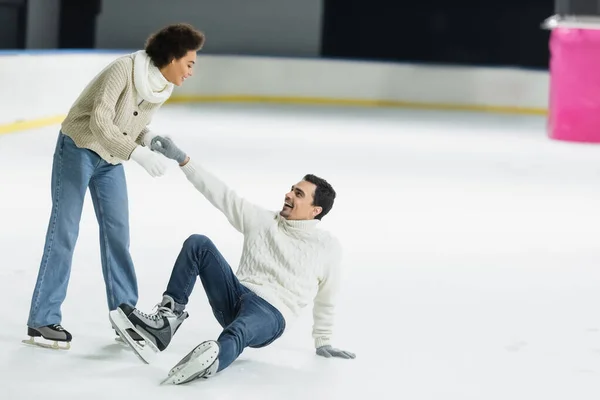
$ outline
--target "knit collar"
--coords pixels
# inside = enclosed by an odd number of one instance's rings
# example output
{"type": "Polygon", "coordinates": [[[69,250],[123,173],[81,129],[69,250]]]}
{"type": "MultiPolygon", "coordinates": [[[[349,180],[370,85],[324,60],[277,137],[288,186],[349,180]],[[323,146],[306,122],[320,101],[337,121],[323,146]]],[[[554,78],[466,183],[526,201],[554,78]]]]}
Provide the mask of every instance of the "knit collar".
{"type": "Polygon", "coordinates": [[[285,218],[278,214],[276,215],[279,220],[279,224],[281,224],[286,230],[293,231],[307,232],[311,231],[317,227],[320,221],[320,220],[316,219],[308,220],[289,220],[285,218]]]}

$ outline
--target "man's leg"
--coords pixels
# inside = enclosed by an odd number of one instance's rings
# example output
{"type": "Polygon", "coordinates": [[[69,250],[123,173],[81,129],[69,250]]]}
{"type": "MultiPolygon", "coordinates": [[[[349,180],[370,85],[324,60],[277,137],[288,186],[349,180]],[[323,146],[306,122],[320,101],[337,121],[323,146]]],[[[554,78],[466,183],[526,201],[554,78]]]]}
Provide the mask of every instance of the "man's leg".
{"type": "Polygon", "coordinates": [[[135,307],[138,300],[138,289],[135,269],[129,249],[130,241],[128,197],[126,180],[123,165],[112,165],[102,160],[90,182],[90,191],[99,227],[99,233],[102,269],[104,278],[109,311],[116,309],[118,305],[125,303],[135,307]]]}
{"type": "Polygon", "coordinates": [[[151,339],[160,351],[166,349],[182,322],[187,318],[188,314],[184,310],[188,302],[196,281],[199,275],[205,289],[214,314],[221,326],[225,327],[231,323],[237,314],[236,305],[242,295],[251,292],[241,285],[229,265],[209,238],[202,235],[192,235],[184,243],[177,258],[161,302],[156,313],[147,314],[127,304],[118,306],[132,324],[143,334],[151,339]]]}
{"type": "MultiPolygon", "coordinates": [[[[266,301],[255,294],[241,284],[226,261],[210,240],[204,235],[194,235],[186,240],[175,264],[165,295],[169,296],[182,305],[187,304],[198,275],[202,283],[215,316],[224,329],[217,341],[220,347],[217,372],[227,367],[239,356],[245,347],[264,347],[280,337],[285,328],[285,320],[279,311],[266,301]]],[[[216,371],[211,371],[210,375],[216,371]]]]}
{"type": "Polygon", "coordinates": [[[257,348],[264,347],[270,344],[282,335],[285,329],[285,320],[281,313],[268,302],[253,293],[249,293],[242,296],[237,317],[222,332],[217,341],[220,347],[220,352],[218,358],[218,367],[217,372],[227,368],[243,351],[247,347],[257,348]]]}
{"type": "Polygon", "coordinates": [[[199,276],[204,288],[214,315],[223,328],[229,325],[235,317],[237,311],[235,306],[242,295],[248,293],[248,289],[241,285],[227,262],[210,239],[203,235],[192,235],[184,243],[176,261],[166,290],[163,294],[172,297],[175,302],[183,306],[187,305],[197,279],[199,276]]]}
{"type": "Polygon", "coordinates": [[[29,333],[35,336],[42,334],[47,338],[54,333],[50,331],[59,329],[51,339],[70,341],[71,335],[58,326],[52,327],[60,324],[62,319],[61,306],[66,296],[74,249],[78,237],[80,220],[88,184],[96,163],[99,158],[87,150],[77,148],[71,139],[60,132],[57,142],[53,160],[51,187],[52,191],[52,211],[47,230],[43,255],[40,265],[35,288],[33,292],[28,320],[29,333]]]}
{"type": "Polygon", "coordinates": [[[238,305],[236,318],[223,331],[217,341],[209,340],[201,343],[194,348],[171,369],[165,381],[176,384],[183,384],[201,378],[208,378],[228,367],[242,352],[247,347],[259,348],[267,346],[280,337],[285,329],[285,321],[280,312],[267,302],[251,292],[242,295],[238,305]]]}

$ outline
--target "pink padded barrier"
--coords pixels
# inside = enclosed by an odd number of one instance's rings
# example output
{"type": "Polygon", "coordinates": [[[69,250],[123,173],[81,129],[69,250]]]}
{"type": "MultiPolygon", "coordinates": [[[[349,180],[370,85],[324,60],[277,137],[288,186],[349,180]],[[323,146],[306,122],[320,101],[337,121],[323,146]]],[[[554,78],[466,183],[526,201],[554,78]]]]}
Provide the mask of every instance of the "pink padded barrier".
{"type": "Polygon", "coordinates": [[[600,143],[600,30],[592,29],[555,28],[551,31],[550,42],[550,90],[548,124],[548,134],[550,138],[565,141],[600,143]]]}

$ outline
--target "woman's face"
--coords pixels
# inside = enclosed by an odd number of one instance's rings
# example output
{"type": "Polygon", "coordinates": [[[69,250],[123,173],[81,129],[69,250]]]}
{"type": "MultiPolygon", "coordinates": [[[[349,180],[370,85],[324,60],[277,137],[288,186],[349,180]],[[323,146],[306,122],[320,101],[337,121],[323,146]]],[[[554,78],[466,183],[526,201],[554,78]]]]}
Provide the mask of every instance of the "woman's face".
{"type": "Polygon", "coordinates": [[[192,76],[192,70],[196,60],[197,56],[196,51],[191,50],[183,57],[179,59],[174,59],[166,66],[161,69],[161,72],[166,79],[171,83],[177,86],[181,86],[184,80],[192,76]]]}

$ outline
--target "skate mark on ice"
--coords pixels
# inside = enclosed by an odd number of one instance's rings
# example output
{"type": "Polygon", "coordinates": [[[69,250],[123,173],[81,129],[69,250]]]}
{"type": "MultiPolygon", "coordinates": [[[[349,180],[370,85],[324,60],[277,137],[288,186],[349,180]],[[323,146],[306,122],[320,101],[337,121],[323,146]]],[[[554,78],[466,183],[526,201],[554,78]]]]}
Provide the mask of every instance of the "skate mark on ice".
{"type": "Polygon", "coordinates": [[[589,369],[576,369],[575,372],[585,374],[596,374],[596,371],[589,369]]]}
{"type": "Polygon", "coordinates": [[[516,352],[520,351],[523,347],[527,346],[528,343],[524,341],[517,341],[505,347],[507,351],[512,352],[516,352]]]}

